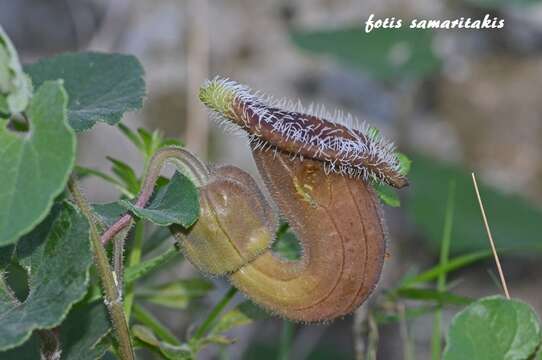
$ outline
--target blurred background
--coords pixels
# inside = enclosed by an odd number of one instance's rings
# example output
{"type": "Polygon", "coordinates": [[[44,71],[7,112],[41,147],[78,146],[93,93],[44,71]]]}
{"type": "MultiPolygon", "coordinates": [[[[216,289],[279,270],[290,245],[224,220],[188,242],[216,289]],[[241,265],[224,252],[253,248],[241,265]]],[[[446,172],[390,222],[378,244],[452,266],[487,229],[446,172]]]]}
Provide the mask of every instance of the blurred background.
{"type": "MultiPolygon", "coordinates": [[[[542,314],[541,266],[542,248],[542,90],[542,2],[535,0],[469,0],[438,2],[427,0],[262,0],[258,1],[240,0],[0,0],[0,21],[25,62],[67,51],[90,50],[136,54],[145,67],[148,96],[143,111],[129,114],[123,123],[132,128],[160,129],[166,136],[182,139],[188,147],[210,162],[232,163],[257,175],[245,138],[227,135],[207,118],[207,113],[196,97],[199,85],[207,78],[219,74],[273,95],[324,104],[330,109],[341,108],[377,127],[413,160],[410,187],[400,192],[401,208],[385,207],[389,230],[387,259],[381,283],[370,301],[354,315],[328,324],[313,326],[295,325],[290,359],[352,359],[373,346],[379,359],[429,359],[433,318],[430,313],[415,312],[420,302],[411,294],[389,300],[387,291],[398,286],[405,275],[418,273],[437,265],[450,183],[455,182],[455,207],[451,243],[452,257],[479,253],[489,248],[470,179],[470,171],[475,171],[483,184],[481,191],[497,245],[502,250],[503,266],[512,295],[526,301],[542,314]],[[463,17],[482,18],[486,13],[506,20],[503,30],[407,30],[377,30],[365,35],[364,22],[372,12],[377,17],[448,19],[463,17]],[[385,310],[401,315],[396,322],[378,315],[385,310]],[[366,327],[368,316],[374,326],[366,327]]],[[[203,351],[201,359],[275,359],[282,325],[281,319],[268,319],[234,331],[233,336],[239,340],[224,353],[216,346],[203,351]]],[[[120,133],[98,124],[93,130],[80,136],[79,164],[108,172],[112,166],[105,155],[122,159],[140,171],[143,165],[135,148],[120,133]]],[[[492,260],[484,258],[451,274],[447,289],[468,298],[501,293],[492,260]]],[[[213,279],[216,289],[197,304],[186,308],[149,304],[160,319],[169,324],[182,339],[191,322],[201,318],[209,306],[216,303],[229,286],[223,280],[213,279]]],[[[84,183],[87,194],[94,202],[113,201],[119,194],[95,178],[84,183]]],[[[188,276],[195,271],[188,262],[180,262],[170,268],[170,276],[188,276]]],[[[444,312],[444,329],[460,307],[446,305],[444,312]]]]}

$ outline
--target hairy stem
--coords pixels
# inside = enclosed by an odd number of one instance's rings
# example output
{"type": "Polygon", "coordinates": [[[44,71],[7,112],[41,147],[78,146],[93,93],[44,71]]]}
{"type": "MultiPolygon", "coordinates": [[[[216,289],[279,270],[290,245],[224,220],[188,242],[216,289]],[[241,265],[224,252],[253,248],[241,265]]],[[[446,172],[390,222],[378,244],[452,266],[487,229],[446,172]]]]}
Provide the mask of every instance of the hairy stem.
{"type": "MultiPolygon", "coordinates": [[[[134,244],[133,245],[128,262],[128,266],[131,267],[136,265],[140,263],[141,257],[141,253],[144,235],[144,224],[142,221],[138,221],[135,226],[134,244]]],[[[134,298],[134,283],[130,283],[126,289],[125,304],[124,304],[126,316],[129,320],[131,312],[134,298]]]]}
{"type": "MultiPolygon", "coordinates": [[[[167,147],[159,150],[151,159],[144,175],[143,185],[135,205],[139,207],[144,207],[152,196],[156,182],[160,175],[161,170],[167,161],[173,161],[178,168],[185,174],[198,186],[207,182],[208,170],[206,166],[198,159],[188,151],[177,147],[167,147]]],[[[130,226],[133,219],[132,214],[126,213],[102,234],[101,239],[101,243],[105,245],[109,241],[115,237],[122,230],[130,226]]]]}
{"type": "Polygon", "coordinates": [[[127,322],[124,312],[121,295],[118,290],[117,284],[110,266],[108,258],[105,249],[100,241],[100,237],[95,223],[92,221],[93,217],[93,213],[87,201],[80,191],[75,179],[71,177],[68,184],[68,187],[75,202],[89,222],[90,230],[90,236],[94,253],[95,261],[98,272],[102,285],[105,297],[105,304],[109,311],[116,338],[119,344],[119,355],[122,360],[131,360],[135,359],[127,322]]]}

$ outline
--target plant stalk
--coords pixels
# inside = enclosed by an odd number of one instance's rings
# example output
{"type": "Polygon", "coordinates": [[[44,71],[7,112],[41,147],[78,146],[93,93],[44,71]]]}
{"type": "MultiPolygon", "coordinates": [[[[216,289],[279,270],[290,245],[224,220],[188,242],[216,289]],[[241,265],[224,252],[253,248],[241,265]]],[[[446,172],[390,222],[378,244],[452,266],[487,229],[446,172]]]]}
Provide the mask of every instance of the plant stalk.
{"type": "MultiPolygon", "coordinates": [[[[134,243],[132,248],[130,254],[128,261],[128,266],[132,267],[140,263],[141,258],[142,248],[144,237],[144,225],[143,221],[137,221],[135,226],[134,239],[134,243]]],[[[126,293],[124,306],[127,319],[131,319],[130,318],[134,297],[134,283],[127,284],[126,293]]]]}
{"type": "MultiPolygon", "coordinates": [[[[449,253],[453,224],[454,211],[455,181],[451,181],[449,185],[448,197],[447,201],[444,226],[441,246],[439,266],[446,267],[449,261],[449,253]]],[[[442,351],[442,306],[439,306],[434,315],[433,329],[431,351],[432,349],[432,360],[440,360],[442,351]]],[[[437,281],[437,289],[440,293],[446,291],[446,273],[444,272],[439,274],[437,281]]]]}
{"type": "Polygon", "coordinates": [[[281,334],[279,342],[279,346],[277,360],[288,360],[290,355],[291,346],[294,333],[294,324],[289,321],[284,319],[282,322],[282,327],[281,334]]]}
{"type": "Polygon", "coordinates": [[[87,201],[80,191],[75,179],[71,177],[68,183],[68,187],[75,202],[89,222],[90,230],[90,236],[95,259],[95,262],[102,285],[105,297],[104,302],[109,311],[115,335],[119,345],[119,355],[122,360],[134,360],[135,358],[128,326],[123,307],[121,295],[118,290],[116,280],[111,269],[105,249],[102,245],[96,225],[93,220],[93,215],[92,210],[87,201]]]}

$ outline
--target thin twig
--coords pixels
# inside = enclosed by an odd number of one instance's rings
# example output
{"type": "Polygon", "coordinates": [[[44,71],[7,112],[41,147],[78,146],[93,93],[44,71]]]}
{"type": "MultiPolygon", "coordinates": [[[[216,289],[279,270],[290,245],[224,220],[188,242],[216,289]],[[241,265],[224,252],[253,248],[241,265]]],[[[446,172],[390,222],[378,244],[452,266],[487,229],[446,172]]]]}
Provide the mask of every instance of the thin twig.
{"type": "Polygon", "coordinates": [[[474,172],[471,174],[475,190],[479,204],[482,216],[490,244],[495,260],[502,286],[504,290],[507,299],[510,299],[510,297],[507,285],[497,252],[485,212],[474,172]]]}
{"type": "MultiPolygon", "coordinates": [[[[185,149],[174,147],[168,147],[158,150],[151,159],[143,177],[143,184],[139,194],[135,205],[138,207],[144,207],[152,195],[154,190],[155,184],[159,177],[162,168],[167,161],[174,161],[177,168],[190,177],[198,187],[207,182],[207,178],[209,171],[205,165],[196,157],[185,149]]],[[[129,212],[121,217],[102,234],[100,242],[104,245],[113,238],[121,231],[127,228],[132,224],[133,217],[129,212]]]]}

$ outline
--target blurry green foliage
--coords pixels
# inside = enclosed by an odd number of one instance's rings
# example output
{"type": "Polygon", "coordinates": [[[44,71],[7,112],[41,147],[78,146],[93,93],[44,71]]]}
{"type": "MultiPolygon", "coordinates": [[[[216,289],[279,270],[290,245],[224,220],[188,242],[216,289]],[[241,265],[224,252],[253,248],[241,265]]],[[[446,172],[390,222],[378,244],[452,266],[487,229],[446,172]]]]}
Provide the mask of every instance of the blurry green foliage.
{"type": "MultiPolygon", "coordinates": [[[[456,166],[448,164],[420,155],[414,155],[410,154],[413,161],[412,169],[409,176],[411,185],[408,191],[408,201],[406,205],[407,212],[413,220],[427,236],[428,244],[435,252],[439,249],[446,204],[446,186],[452,178],[456,180],[455,217],[450,252],[455,253],[487,249],[488,243],[470,174],[456,166]]],[[[507,195],[480,183],[480,190],[490,225],[498,248],[518,248],[542,251],[542,234],[540,230],[540,219],[542,219],[542,211],[538,208],[517,196],[507,195]]]]}
{"type": "Polygon", "coordinates": [[[527,6],[536,4],[541,2],[539,0],[466,0],[464,1],[479,8],[486,9],[491,9],[498,10],[506,8],[527,6]]]}
{"type": "Polygon", "coordinates": [[[431,74],[440,67],[440,59],[434,54],[432,45],[433,37],[431,31],[419,30],[412,30],[405,27],[398,29],[378,29],[366,34],[362,25],[355,27],[343,28],[328,30],[306,31],[292,31],[291,36],[292,41],[300,48],[317,54],[328,54],[343,63],[352,66],[370,74],[377,78],[391,80],[402,78],[421,78],[431,74]]]}

